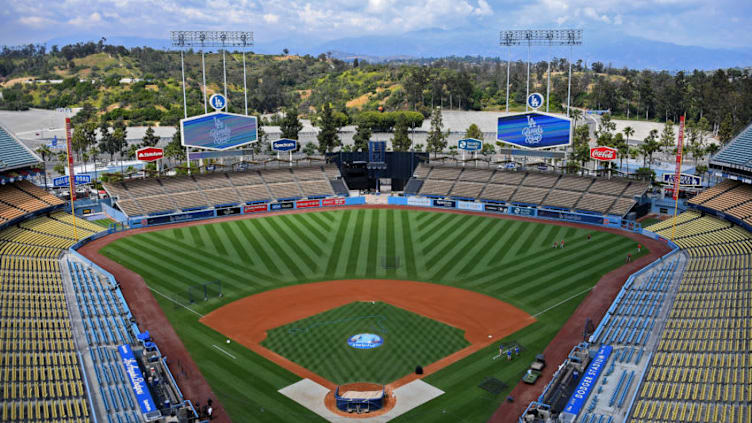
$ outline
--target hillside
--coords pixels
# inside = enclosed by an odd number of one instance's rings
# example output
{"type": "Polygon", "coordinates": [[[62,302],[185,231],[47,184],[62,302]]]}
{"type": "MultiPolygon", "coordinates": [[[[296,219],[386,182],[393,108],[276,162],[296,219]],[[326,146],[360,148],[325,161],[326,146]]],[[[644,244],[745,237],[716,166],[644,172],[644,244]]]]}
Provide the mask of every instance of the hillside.
{"type": "MultiPolygon", "coordinates": [[[[495,59],[476,57],[434,59],[421,62],[393,62],[374,64],[356,60],[348,62],[329,56],[262,55],[249,52],[246,56],[249,111],[269,114],[293,106],[303,117],[312,117],[322,104],[329,103],[341,116],[340,123],[350,123],[359,112],[381,109],[386,111],[415,110],[427,116],[432,107],[465,110],[502,110],[506,107],[505,98],[506,64],[495,59]]],[[[17,49],[4,48],[0,54],[1,109],[22,110],[29,107],[47,108],[92,106],[100,118],[110,121],[122,118],[130,125],[175,125],[183,115],[180,54],[171,51],[106,45],[101,42],[56,47],[28,46],[17,49]]],[[[684,113],[693,121],[705,116],[714,129],[723,125],[737,129],[752,120],[752,85],[749,69],[719,70],[712,73],[696,71],[691,74],[615,69],[595,61],[588,69],[579,61],[573,65],[572,104],[579,108],[610,109],[615,116],[662,121],[669,119],[675,121],[684,113]],[[737,99],[731,105],[727,98],[737,99]]],[[[203,113],[201,54],[188,51],[185,56],[188,115],[203,113]]],[[[226,55],[228,91],[231,112],[244,112],[242,56],[239,52],[226,55]]],[[[554,59],[552,63],[551,110],[557,112],[566,101],[568,62],[564,59],[554,59]]],[[[512,110],[523,108],[526,89],[526,65],[520,62],[512,64],[510,102],[512,110]]],[[[223,91],[222,54],[206,54],[207,93],[223,91]]],[[[531,91],[546,92],[546,62],[531,64],[531,91]]]]}

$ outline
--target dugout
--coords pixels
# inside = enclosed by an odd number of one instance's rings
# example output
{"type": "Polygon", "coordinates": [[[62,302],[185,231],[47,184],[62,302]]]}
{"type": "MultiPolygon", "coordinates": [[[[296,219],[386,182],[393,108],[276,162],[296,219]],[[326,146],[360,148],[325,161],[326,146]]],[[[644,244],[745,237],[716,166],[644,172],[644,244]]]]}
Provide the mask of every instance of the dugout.
{"type": "Polygon", "coordinates": [[[374,156],[366,152],[347,152],[327,153],[327,162],[335,163],[350,189],[378,191],[379,179],[391,179],[391,191],[402,191],[406,183],[412,176],[419,163],[429,161],[429,153],[417,152],[386,152],[377,159],[382,161],[374,161],[374,156]]]}
{"type": "Polygon", "coordinates": [[[344,412],[351,413],[368,413],[379,410],[384,406],[385,394],[385,390],[383,386],[374,384],[358,383],[354,384],[341,385],[337,387],[334,395],[337,409],[344,412]]]}

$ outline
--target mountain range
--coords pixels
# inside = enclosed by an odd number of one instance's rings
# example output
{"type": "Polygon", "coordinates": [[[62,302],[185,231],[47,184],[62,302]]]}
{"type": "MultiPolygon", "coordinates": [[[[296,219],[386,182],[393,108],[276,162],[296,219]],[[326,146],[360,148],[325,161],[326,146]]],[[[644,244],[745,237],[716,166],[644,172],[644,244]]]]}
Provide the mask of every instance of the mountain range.
{"type": "MultiPolygon", "coordinates": [[[[526,60],[528,52],[524,46],[513,47],[511,51],[498,45],[499,32],[469,29],[465,30],[428,29],[398,34],[387,34],[340,38],[332,40],[318,40],[312,37],[299,37],[267,39],[266,34],[254,34],[257,41],[252,51],[267,54],[281,54],[284,49],[289,49],[290,53],[299,55],[329,53],[342,60],[365,59],[371,62],[455,56],[477,56],[499,58],[504,61],[511,54],[512,60],[526,60]]],[[[742,68],[752,66],[752,51],[748,49],[727,49],[680,45],[619,34],[600,28],[590,32],[584,30],[583,45],[572,49],[573,61],[580,59],[589,64],[597,61],[617,67],[674,71],[699,69],[704,70],[738,67],[742,68]]],[[[130,36],[107,36],[107,43],[129,47],[145,46],[162,49],[170,48],[169,39],[145,38],[130,36]]],[[[544,60],[548,57],[565,57],[570,53],[566,47],[532,47],[531,60],[544,60]]],[[[83,41],[95,41],[100,38],[83,35],[48,40],[47,45],[61,45],[83,41]]]]}

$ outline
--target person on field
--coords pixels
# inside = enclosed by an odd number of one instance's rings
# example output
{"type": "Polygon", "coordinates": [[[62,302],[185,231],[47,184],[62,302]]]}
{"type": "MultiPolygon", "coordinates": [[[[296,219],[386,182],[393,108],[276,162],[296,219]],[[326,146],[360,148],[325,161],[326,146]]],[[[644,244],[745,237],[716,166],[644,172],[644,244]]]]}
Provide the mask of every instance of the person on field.
{"type": "Polygon", "coordinates": [[[587,236],[587,240],[590,241],[591,239],[591,234],[588,234],[587,236]]]}
{"type": "Polygon", "coordinates": [[[631,262],[631,253],[628,253],[627,256],[626,261],[627,263],[631,262]]]}
{"type": "Polygon", "coordinates": [[[560,244],[561,248],[564,248],[565,245],[564,240],[561,240],[560,244]]]}
{"type": "Polygon", "coordinates": [[[558,248],[558,242],[554,241],[553,244],[553,248],[558,248]]]}
{"type": "Polygon", "coordinates": [[[508,350],[507,351],[507,358],[508,360],[512,360],[512,350],[510,349],[508,350]]]}
{"type": "Polygon", "coordinates": [[[637,248],[638,252],[639,254],[640,252],[642,247],[641,244],[638,244],[637,248]]]}

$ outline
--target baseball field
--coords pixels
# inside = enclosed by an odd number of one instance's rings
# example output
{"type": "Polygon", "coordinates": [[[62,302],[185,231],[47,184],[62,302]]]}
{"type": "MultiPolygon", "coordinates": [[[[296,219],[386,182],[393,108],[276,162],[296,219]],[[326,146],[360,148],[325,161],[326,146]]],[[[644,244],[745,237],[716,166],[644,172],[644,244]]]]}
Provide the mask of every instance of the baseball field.
{"type": "Polygon", "coordinates": [[[416,364],[425,366],[450,356],[423,379],[446,393],[400,417],[397,421],[481,422],[489,418],[517,382],[535,355],[544,349],[600,277],[623,264],[628,252],[635,258],[648,253],[646,247],[638,254],[636,241],[621,235],[582,228],[474,215],[411,210],[363,208],[268,216],[140,233],[111,242],[100,253],[141,275],[232,421],[298,422],[323,420],[319,417],[276,391],[300,380],[304,370],[334,384],[352,381],[387,383],[411,374],[416,364]],[[384,342],[377,349],[357,350],[347,344],[348,338],[361,333],[378,334],[384,342]],[[499,343],[520,345],[520,355],[512,360],[496,359],[499,343]],[[453,316],[442,316],[442,309],[451,314],[452,292],[467,292],[453,316]],[[479,387],[493,377],[507,386],[492,393],[479,387]],[[306,288],[327,289],[337,301],[327,305],[325,296],[309,294],[306,288]],[[266,329],[253,321],[269,315],[275,323],[266,329]],[[453,291],[420,292],[426,285],[453,291]],[[287,292],[288,297],[265,301],[276,292],[287,292]],[[307,301],[321,304],[315,312],[306,310],[307,301]],[[554,242],[565,240],[565,248],[553,248],[554,242]],[[296,299],[288,296],[297,290],[303,293],[296,299]]]}

